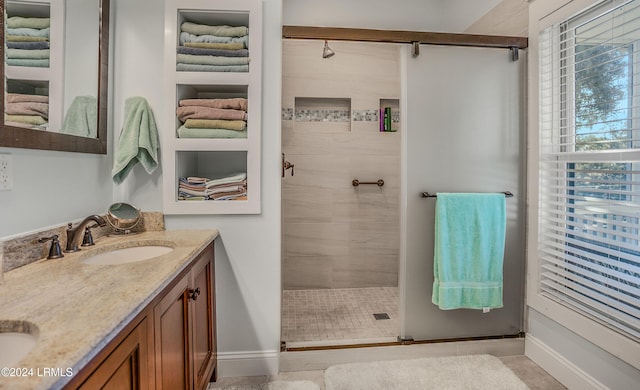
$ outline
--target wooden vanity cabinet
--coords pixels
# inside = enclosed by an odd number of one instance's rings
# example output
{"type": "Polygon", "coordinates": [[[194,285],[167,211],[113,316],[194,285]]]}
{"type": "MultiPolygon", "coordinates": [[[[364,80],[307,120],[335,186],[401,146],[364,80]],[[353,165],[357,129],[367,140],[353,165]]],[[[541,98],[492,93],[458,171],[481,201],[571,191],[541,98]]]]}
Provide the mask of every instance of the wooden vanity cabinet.
{"type": "Polygon", "coordinates": [[[215,338],[213,256],[204,253],[195,262],[188,274],[184,276],[154,308],[155,359],[156,389],[206,389],[214,370],[216,359],[215,338]]]}
{"type": "Polygon", "coordinates": [[[78,389],[87,390],[101,389],[106,390],[126,390],[149,389],[150,385],[149,381],[150,375],[148,364],[147,320],[145,317],[134,329],[113,351],[106,359],[104,359],[83,384],[78,389]]]}
{"type": "Polygon", "coordinates": [[[215,316],[215,294],[214,263],[212,257],[210,261],[205,258],[195,264],[191,273],[193,289],[197,292],[197,297],[192,303],[191,319],[192,323],[192,343],[193,371],[192,375],[194,379],[195,389],[206,389],[210,380],[215,380],[215,370],[217,359],[215,316]]]}
{"type": "Polygon", "coordinates": [[[188,278],[184,277],[164,297],[153,309],[154,315],[155,376],[156,382],[156,389],[192,389],[189,372],[191,371],[189,355],[189,344],[188,340],[190,335],[188,318],[189,314],[189,291],[188,278]]]}
{"type": "Polygon", "coordinates": [[[215,379],[217,362],[215,332],[215,281],[213,243],[201,252],[185,271],[181,272],[175,280],[160,294],[102,351],[64,388],[69,389],[175,389],[202,390],[207,388],[210,379],[215,379]]]}

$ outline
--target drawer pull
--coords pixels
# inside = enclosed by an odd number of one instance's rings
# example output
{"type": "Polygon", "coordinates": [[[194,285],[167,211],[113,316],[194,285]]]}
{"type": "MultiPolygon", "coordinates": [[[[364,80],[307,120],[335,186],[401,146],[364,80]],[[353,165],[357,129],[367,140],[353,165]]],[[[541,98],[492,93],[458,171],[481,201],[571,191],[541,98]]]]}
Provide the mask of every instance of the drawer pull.
{"type": "Polygon", "coordinates": [[[197,300],[198,296],[199,296],[201,291],[199,287],[195,288],[197,289],[190,289],[189,292],[188,298],[194,300],[194,301],[197,300]]]}

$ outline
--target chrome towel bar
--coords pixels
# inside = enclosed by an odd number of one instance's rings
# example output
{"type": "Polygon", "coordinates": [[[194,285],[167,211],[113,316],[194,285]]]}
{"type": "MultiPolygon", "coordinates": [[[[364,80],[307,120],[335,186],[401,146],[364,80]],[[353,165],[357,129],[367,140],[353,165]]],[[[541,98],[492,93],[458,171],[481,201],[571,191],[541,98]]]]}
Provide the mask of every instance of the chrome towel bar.
{"type": "MultiPolygon", "coordinates": [[[[427,192],[422,192],[421,195],[424,198],[435,198],[438,196],[435,194],[430,194],[427,192]]],[[[506,198],[512,197],[515,195],[509,191],[503,191],[505,192],[500,192],[504,194],[506,198]]]]}

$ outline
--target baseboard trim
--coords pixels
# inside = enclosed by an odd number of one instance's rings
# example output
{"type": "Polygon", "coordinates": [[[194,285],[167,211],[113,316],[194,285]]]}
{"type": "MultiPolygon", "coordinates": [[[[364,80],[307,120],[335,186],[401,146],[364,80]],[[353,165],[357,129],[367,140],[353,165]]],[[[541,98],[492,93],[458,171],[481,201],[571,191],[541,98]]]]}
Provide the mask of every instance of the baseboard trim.
{"type": "Polygon", "coordinates": [[[260,376],[267,375],[276,375],[279,371],[279,351],[245,351],[241,352],[219,352],[217,356],[218,358],[218,377],[260,376]]]}
{"type": "Polygon", "coordinates": [[[569,389],[581,389],[608,390],[609,388],[601,383],[577,366],[568,360],[542,341],[531,335],[527,334],[525,338],[525,355],[546,371],[569,389]]]}

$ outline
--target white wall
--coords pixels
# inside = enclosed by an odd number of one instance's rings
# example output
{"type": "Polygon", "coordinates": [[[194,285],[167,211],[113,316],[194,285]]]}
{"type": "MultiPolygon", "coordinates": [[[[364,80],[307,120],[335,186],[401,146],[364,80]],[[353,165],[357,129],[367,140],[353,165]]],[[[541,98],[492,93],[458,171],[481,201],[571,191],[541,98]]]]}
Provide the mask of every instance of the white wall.
{"type": "MultiPolygon", "coordinates": [[[[263,0],[263,39],[262,154],[262,213],[258,215],[218,215],[166,216],[166,229],[218,228],[222,236],[216,241],[217,327],[220,375],[225,376],[275,373],[277,369],[280,333],[280,100],[281,55],[281,0],[263,0]]],[[[113,113],[117,131],[123,120],[125,99],[132,96],[144,96],[154,112],[159,131],[167,131],[173,124],[163,123],[160,111],[173,108],[163,107],[164,15],[164,2],[150,2],[146,0],[111,0],[115,10],[115,84],[113,113]]],[[[161,168],[150,176],[138,165],[123,184],[114,188],[114,200],[126,200],[145,210],[162,210],[161,193],[162,183],[161,168]]]]}
{"type": "Polygon", "coordinates": [[[11,154],[13,162],[13,191],[0,191],[0,238],[16,235],[52,226],[57,226],[86,217],[91,214],[105,212],[112,200],[110,175],[111,159],[109,155],[101,155],[9,148],[0,147],[0,154],[11,154]]]}
{"type": "Polygon", "coordinates": [[[462,32],[479,17],[483,15],[498,4],[501,0],[446,0],[398,0],[394,1],[382,0],[331,0],[321,1],[299,0],[284,0],[283,25],[290,25],[363,28],[376,29],[386,29],[440,32],[462,32]]]}
{"type": "Polygon", "coordinates": [[[529,131],[528,188],[528,239],[529,245],[527,259],[529,270],[527,274],[527,317],[528,325],[525,349],[525,354],[571,389],[603,388],[622,389],[636,388],[640,380],[640,371],[638,367],[638,343],[604,327],[567,308],[539,294],[538,281],[537,243],[538,165],[538,72],[537,66],[538,56],[538,31],[553,23],[562,21],[597,3],[597,0],[538,0],[531,4],[529,11],[529,72],[528,125],[529,131]]]}

